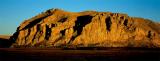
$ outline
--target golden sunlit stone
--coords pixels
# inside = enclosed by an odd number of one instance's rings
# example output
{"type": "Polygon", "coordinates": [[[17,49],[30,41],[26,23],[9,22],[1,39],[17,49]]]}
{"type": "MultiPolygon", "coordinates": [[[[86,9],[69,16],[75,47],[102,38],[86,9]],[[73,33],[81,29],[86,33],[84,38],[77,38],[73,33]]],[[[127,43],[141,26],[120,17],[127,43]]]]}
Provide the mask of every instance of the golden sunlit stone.
{"type": "Polygon", "coordinates": [[[85,47],[144,47],[151,48],[160,47],[160,25],[159,23],[155,23],[147,19],[130,17],[125,14],[106,12],[87,11],[81,12],[68,12],[58,9],[50,9],[30,19],[26,20],[18,27],[16,33],[9,39],[16,42],[14,43],[13,43],[11,47],[23,46],[32,47],[43,47],[66,46],[85,47]]]}

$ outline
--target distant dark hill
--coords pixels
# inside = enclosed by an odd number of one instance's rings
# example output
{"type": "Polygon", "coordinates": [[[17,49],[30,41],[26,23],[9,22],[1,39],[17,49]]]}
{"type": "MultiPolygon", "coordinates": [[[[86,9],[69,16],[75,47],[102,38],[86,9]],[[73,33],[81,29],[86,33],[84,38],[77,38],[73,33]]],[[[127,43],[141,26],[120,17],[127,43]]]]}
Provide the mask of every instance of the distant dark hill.
{"type": "Polygon", "coordinates": [[[9,40],[10,36],[2,35],[0,35],[0,48],[5,48],[6,46],[6,48],[11,46],[12,42],[9,40]]]}

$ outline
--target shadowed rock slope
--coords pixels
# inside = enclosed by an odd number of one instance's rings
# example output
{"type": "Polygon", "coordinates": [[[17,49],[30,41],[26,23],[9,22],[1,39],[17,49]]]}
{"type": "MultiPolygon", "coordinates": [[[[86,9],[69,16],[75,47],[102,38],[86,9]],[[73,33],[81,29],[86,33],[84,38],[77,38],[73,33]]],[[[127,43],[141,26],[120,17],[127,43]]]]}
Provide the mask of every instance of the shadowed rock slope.
{"type": "Polygon", "coordinates": [[[125,14],[116,13],[104,12],[89,11],[79,12],[68,12],[58,9],[50,9],[30,19],[24,21],[17,29],[17,30],[9,40],[14,41],[14,42],[11,47],[22,47],[20,46],[27,47],[49,47],[62,46],[91,47],[144,47],[151,48],[160,47],[160,25],[149,20],[141,18],[138,18],[130,17],[125,14]]]}

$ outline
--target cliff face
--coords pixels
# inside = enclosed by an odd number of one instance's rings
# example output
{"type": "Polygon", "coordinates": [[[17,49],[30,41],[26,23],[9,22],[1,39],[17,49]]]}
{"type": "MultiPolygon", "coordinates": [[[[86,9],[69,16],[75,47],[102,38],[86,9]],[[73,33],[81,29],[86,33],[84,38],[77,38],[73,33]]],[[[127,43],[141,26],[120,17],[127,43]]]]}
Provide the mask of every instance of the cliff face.
{"type": "Polygon", "coordinates": [[[56,9],[51,9],[36,16],[30,19],[26,20],[18,27],[16,32],[14,34],[10,39],[10,40],[15,41],[12,45],[12,47],[22,46],[35,47],[44,47],[63,46],[68,46],[87,47],[149,47],[147,48],[154,47],[160,47],[160,27],[158,23],[155,23],[149,20],[140,18],[136,18],[130,17],[125,14],[114,13],[106,12],[84,11],[86,12],[66,12],[62,10],[56,9]]]}

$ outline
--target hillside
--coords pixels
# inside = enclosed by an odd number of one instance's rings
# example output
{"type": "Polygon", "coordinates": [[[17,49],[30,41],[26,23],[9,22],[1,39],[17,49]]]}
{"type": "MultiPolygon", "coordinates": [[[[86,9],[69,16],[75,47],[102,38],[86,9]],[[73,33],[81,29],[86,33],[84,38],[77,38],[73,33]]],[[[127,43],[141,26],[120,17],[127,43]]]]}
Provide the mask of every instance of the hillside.
{"type": "Polygon", "coordinates": [[[22,23],[20,25],[17,29],[17,30],[10,39],[13,43],[11,47],[62,47],[66,46],[73,47],[140,47],[155,48],[160,47],[160,35],[159,37],[160,32],[160,28],[159,24],[147,19],[131,17],[126,14],[117,13],[105,12],[88,11],[80,12],[69,12],[58,9],[50,9],[30,19],[26,20],[22,23]]]}

